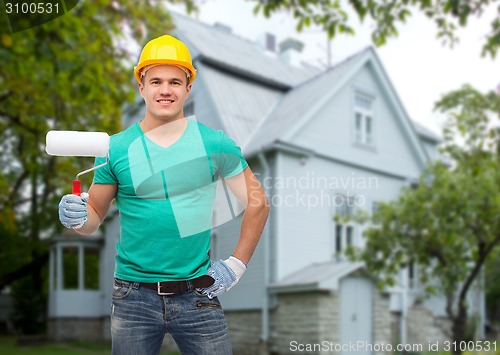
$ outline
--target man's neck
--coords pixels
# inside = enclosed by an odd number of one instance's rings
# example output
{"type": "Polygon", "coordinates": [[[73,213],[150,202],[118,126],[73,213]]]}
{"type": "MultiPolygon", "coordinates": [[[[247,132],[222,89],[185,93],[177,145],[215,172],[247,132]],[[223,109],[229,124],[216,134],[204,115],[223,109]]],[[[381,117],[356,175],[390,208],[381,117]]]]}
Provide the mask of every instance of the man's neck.
{"type": "Polygon", "coordinates": [[[162,126],[167,129],[171,129],[175,130],[176,128],[180,126],[181,121],[179,120],[185,119],[183,115],[169,120],[160,120],[149,117],[146,116],[140,123],[140,126],[143,132],[145,133],[152,130],[162,126]]]}
{"type": "Polygon", "coordinates": [[[165,122],[161,125],[151,128],[146,119],[140,122],[141,129],[148,138],[158,145],[164,147],[164,148],[169,146],[176,142],[183,134],[188,124],[188,120],[184,118],[180,118],[172,121],[165,122]]]}

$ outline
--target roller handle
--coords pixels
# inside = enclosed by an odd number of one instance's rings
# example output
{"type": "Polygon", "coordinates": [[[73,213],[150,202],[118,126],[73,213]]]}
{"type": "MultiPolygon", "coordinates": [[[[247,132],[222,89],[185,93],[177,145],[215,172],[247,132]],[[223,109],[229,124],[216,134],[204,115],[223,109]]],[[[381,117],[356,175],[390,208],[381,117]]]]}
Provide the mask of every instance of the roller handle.
{"type": "Polygon", "coordinates": [[[77,179],[78,180],[73,180],[72,185],[72,194],[79,196],[80,196],[81,192],[81,181],[77,179]]]}

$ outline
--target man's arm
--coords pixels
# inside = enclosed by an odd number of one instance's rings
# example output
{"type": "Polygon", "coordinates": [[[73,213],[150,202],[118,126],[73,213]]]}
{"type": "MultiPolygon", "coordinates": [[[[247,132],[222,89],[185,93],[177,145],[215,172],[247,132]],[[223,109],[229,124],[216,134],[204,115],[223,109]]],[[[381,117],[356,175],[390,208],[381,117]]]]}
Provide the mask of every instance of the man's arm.
{"type": "Polygon", "coordinates": [[[242,173],[234,177],[224,179],[231,192],[246,206],[241,226],[239,239],[233,255],[244,263],[248,264],[256,248],[267,220],[270,208],[267,197],[258,180],[248,166],[242,173]]]}
{"type": "Polygon", "coordinates": [[[241,226],[240,235],[235,249],[232,256],[225,260],[213,262],[207,272],[215,281],[210,287],[199,290],[210,299],[220,294],[229,290],[239,281],[246,269],[246,265],[250,260],[256,248],[267,220],[270,208],[267,198],[259,182],[248,166],[243,172],[233,177],[224,179],[227,185],[231,191],[238,199],[242,203],[246,206],[241,226]]]}
{"type": "Polygon", "coordinates": [[[91,234],[98,229],[100,225],[104,220],[113,200],[116,196],[117,190],[117,184],[92,184],[88,192],[89,198],[87,207],[88,209],[87,220],[83,226],[75,231],[83,235],[87,235],[91,234]]]}

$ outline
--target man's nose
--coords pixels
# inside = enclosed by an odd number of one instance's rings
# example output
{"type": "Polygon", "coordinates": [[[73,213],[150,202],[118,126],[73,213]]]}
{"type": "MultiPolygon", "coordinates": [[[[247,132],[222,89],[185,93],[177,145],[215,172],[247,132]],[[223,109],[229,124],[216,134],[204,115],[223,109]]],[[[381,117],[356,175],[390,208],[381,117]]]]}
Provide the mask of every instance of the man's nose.
{"type": "Polygon", "coordinates": [[[170,95],[172,91],[172,88],[170,84],[166,82],[164,82],[160,87],[160,93],[164,95],[170,95]]]}

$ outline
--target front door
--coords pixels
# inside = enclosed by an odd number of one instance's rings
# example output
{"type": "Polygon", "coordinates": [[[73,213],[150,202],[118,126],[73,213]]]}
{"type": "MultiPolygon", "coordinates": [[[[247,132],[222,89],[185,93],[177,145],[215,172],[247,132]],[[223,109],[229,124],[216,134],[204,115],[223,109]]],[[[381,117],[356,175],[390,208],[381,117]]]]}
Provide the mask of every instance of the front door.
{"type": "Polygon", "coordinates": [[[369,279],[360,277],[346,277],[341,280],[339,285],[340,291],[340,342],[342,347],[341,355],[371,355],[372,339],[372,283],[369,279]],[[354,346],[357,351],[352,351],[354,346]]]}

